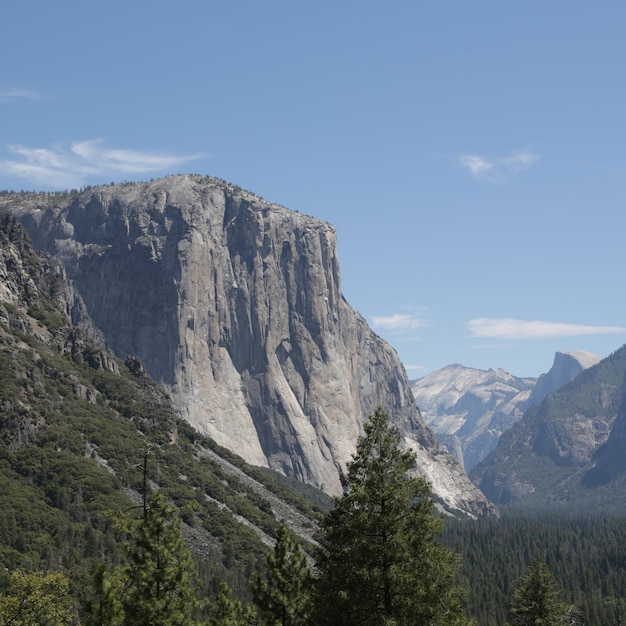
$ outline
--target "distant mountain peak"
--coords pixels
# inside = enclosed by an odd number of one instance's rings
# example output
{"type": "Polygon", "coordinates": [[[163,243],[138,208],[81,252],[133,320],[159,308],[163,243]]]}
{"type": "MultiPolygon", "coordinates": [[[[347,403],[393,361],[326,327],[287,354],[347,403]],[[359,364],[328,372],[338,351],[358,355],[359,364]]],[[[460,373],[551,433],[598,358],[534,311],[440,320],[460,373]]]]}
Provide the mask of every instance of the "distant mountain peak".
{"type": "Polygon", "coordinates": [[[491,454],[472,470],[471,476],[487,496],[497,503],[504,504],[530,497],[540,504],[568,503],[572,505],[623,507],[618,495],[624,493],[624,462],[625,422],[624,378],[626,374],[626,345],[606,358],[595,363],[594,355],[580,351],[556,354],[553,368],[538,380],[534,394],[542,400],[526,412],[514,426],[504,434],[491,454]],[[576,379],[543,396],[550,384],[559,384],[562,374],[577,372],[576,379]],[[603,493],[592,491],[614,481],[603,493]],[[583,370],[579,357],[588,367],[583,370]],[[543,388],[537,392],[541,382],[543,388]]]}
{"type": "Polygon", "coordinates": [[[600,358],[589,352],[578,350],[564,352],[556,352],[552,367],[547,373],[543,374],[537,379],[537,383],[531,396],[530,404],[538,404],[548,395],[571,381],[583,371],[591,367],[599,362],[600,358]]]}
{"type": "Polygon", "coordinates": [[[535,383],[536,379],[515,377],[501,368],[485,370],[454,364],[442,368],[412,383],[412,391],[424,418],[440,440],[469,470],[494,448],[501,434],[521,417],[535,383]]]}
{"type": "Polygon", "coordinates": [[[520,419],[527,408],[542,401],[546,396],[571,381],[581,372],[598,363],[600,359],[595,355],[579,349],[568,352],[556,352],[551,370],[537,379],[517,377],[500,368],[486,370],[467,367],[457,363],[446,366],[412,382],[413,394],[427,423],[433,430],[442,444],[464,464],[465,468],[469,471],[495,448],[501,435],[520,419]]]}

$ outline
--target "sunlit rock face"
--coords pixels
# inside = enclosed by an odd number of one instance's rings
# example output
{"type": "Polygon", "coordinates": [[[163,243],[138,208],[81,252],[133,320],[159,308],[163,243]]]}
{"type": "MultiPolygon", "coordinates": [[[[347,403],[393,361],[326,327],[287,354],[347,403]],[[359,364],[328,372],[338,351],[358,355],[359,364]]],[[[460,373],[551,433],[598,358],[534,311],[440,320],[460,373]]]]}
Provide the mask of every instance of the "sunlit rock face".
{"type": "Polygon", "coordinates": [[[191,424],[254,464],[269,466],[335,494],[341,490],[338,475],[352,455],[364,419],[382,405],[403,434],[405,444],[418,451],[420,471],[430,479],[447,507],[475,515],[492,509],[451,456],[441,450],[415,405],[408,379],[394,350],[370,330],[363,318],[350,307],[341,294],[335,230],[331,225],[286,209],[219,180],[196,176],[174,176],[148,183],[95,187],[62,199],[12,200],[6,208],[19,215],[38,246],[64,261],[75,291],[111,347],[120,357],[137,356],[151,376],[167,388],[179,411],[191,424]]]}
{"type": "Polygon", "coordinates": [[[548,395],[571,381],[583,371],[599,362],[600,358],[588,352],[576,350],[569,352],[556,352],[551,370],[537,378],[517,377],[501,369],[480,370],[456,364],[447,366],[412,382],[412,391],[422,415],[439,440],[464,466],[468,473],[495,448],[502,434],[522,418],[525,410],[540,402],[548,395]]]}
{"type": "Polygon", "coordinates": [[[556,352],[551,369],[545,374],[543,374],[539,377],[531,395],[531,404],[539,404],[548,394],[553,392],[571,381],[583,371],[595,365],[600,361],[599,357],[589,352],[578,350],[566,352],[556,352]]]}
{"type": "Polygon", "coordinates": [[[425,419],[440,441],[464,466],[468,472],[495,448],[501,435],[522,417],[524,411],[527,407],[536,379],[516,377],[501,369],[480,370],[456,364],[447,366],[413,382],[412,388],[415,399],[425,419]]]}

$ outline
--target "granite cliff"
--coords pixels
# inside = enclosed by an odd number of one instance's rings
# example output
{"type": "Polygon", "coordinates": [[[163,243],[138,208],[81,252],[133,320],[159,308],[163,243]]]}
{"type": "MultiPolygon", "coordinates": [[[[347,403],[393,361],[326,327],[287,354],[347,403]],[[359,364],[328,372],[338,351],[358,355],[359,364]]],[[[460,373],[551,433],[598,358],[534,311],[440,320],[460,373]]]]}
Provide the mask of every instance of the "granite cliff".
{"type": "Polygon", "coordinates": [[[585,351],[577,350],[566,352],[556,352],[552,367],[547,373],[543,374],[538,378],[530,398],[530,404],[539,404],[548,394],[553,392],[570,382],[583,371],[591,367],[599,362],[600,358],[593,354],[585,351]]]}
{"type": "Polygon", "coordinates": [[[540,402],[548,395],[573,380],[578,374],[599,362],[600,358],[586,351],[577,350],[569,352],[556,352],[551,370],[537,378],[517,377],[501,369],[480,370],[456,364],[444,367],[422,378],[412,382],[412,391],[423,416],[440,441],[464,466],[468,472],[495,448],[501,435],[523,417],[525,410],[540,402]]]}
{"type": "Polygon", "coordinates": [[[36,245],[64,263],[75,298],[75,322],[84,323],[90,318],[117,355],[138,357],[148,373],[168,390],[180,414],[196,428],[256,465],[265,465],[335,494],[340,490],[338,474],[353,453],[363,419],[382,405],[403,434],[405,444],[417,450],[419,467],[447,507],[475,515],[492,509],[455,461],[439,447],[416,407],[406,375],[394,350],[372,331],[342,297],[334,227],[266,201],[223,181],[197,176],[176,176],[146,183],[97,187],[70,194],[6,194],[0,198],[0,207],[17,215],[29,231],[36,245]]]}

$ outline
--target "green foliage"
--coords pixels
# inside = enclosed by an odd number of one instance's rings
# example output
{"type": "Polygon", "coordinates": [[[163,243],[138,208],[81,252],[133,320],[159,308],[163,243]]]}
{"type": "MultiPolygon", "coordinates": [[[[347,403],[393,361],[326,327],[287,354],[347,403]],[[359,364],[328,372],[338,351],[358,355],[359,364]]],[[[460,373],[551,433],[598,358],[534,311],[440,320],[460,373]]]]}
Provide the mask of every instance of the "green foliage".
{"type": "Polygon", "coordinates": [[[253,607],[247,605],[232,597],[232,589],[223,581],[220,585],[220,590],[217,597],[210,607],[209,616],[206,622],[207,626],[250,626],[257,623],[256,615],[253,607]]]}
{"type": "Polygon", "coordinates": [[[529,564],[538,556],[545,562],[563,595],[564,602],[579,609],[587,626],[605,626],[613,624],[616,611],[623,609],[626,579],[626,519],[623,514],[601,515],[597,511],[527,510],[518,506],[504,508],[500,519],[449,520],[446,525],[444,539],[451,548],[459,550],[463,557],[460,572],[462,579],[469,588],[469,613],[482,626],[501,626],[508,618],[508,609],[514,591],[529,564]]]}
{"type": "Polygon", "coordinates": [[[521,579],[519,585],[513,594],[510,612],[511,616],[511,625],[516,626],[557,626],[562,623],[562,619],[568,610],[568,606],[559,601],[559,593],[552,576],[545,564],[540,558],[536,558],[526,574],[521,579]]]}
{"type": "Polygon", "coordinates": [[[58,306],[49,301],[42,304],[34,305],[28,308],[28,314],[32,317],[43,323],[52,333],[57,331],[67,324],[67,319],[58,306]]]}
{"type": "Polygon", "coordinates": [[[311,611],[311,573],[306,556],[297,542],[292,539],[286,526],[281,524],[276,531],[276,542],[273,552],[268,555],[267,564],[267,572],[265,576],[256,575],[253,582],[254,601],[261,618],[261,623],[267,626],[304,626],[308,621],[311,611]]]}
{"type": "Polygon", "coordinates": [[[122,626],[124,617],[121,599],[120,600],[123,591],[121,577],[115,575],[109,572],[104,564],[100,564],[93,576],[92,585],[92,594],[86,603],[86,626],[122,626]]]}
{"type": "Polygon", "coordinates": [[[122,520],[122,527],[129,537],[125,545],[127,563],[116,573],[119,578],[118,586],[121,591],[120,602],[125,626],[187,626],[193,624],[199,605],[192,581],[191,570],[192,562],[191,555],[182,538],[180,519],[161,493],[157,491],[141,520],[122,520]]]}
{"type": "Polygon", "coordinates": [[[435,514],[429,486],[425,479],[407,476],[416,463],[413,452],[400,450],[400,433],[390,426],[388,415],[379,409],[364,425],[365,435],[358,440],[356,454],[348,465],[348,474],[342,478],[345,494],[335,500],[335,507],[323,521],[323,549],[319,556],[318,603],[319,623],[351,625],[434,625],[467,623],[462,607],[462,594],[455,584],[459,558],[437,540],[443,526],[443,520],[435,514]]]}
{"type": "Polygon", "coordinates": [[[9,592],[0,599],[0,626],[68,626],[74,623],[74,617],[71,597],[69,593],[69,580],[65,575],[59,572],[44,574],[33,572],[16,571],[11,575],[9,592]]]}

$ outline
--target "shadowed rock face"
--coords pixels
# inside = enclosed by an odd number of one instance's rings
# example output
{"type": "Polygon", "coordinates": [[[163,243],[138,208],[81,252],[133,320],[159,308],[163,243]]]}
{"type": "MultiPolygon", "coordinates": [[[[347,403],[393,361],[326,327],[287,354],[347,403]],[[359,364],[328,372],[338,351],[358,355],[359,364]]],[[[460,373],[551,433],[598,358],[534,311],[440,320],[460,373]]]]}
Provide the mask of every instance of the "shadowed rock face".
{"type": "Polygon", "coordinates": [[[353,453],[363,419],[381,405],[404,434],[405,443],[418,451],[421,469],[450,507],[476,513],[490,508],[451,457],[440,450],[415,405],[407,378],[394,350],[370,330],[363,318],[349,306],[341,294],[335,230],[329,224],[292,212],[216,179],[179,175],[148,183],[94,188],[54,204],[41,198],[17,203],[13,199],[6,208],[19,215],[39,247],[62,259],[75,289],[110,346],[121,358],[129,354],[138,357],[149,374],[168,389],[179,411],[191,424],[254,464],[267,465],[335,494],[340,490],[338,474],[353,453]]]}

